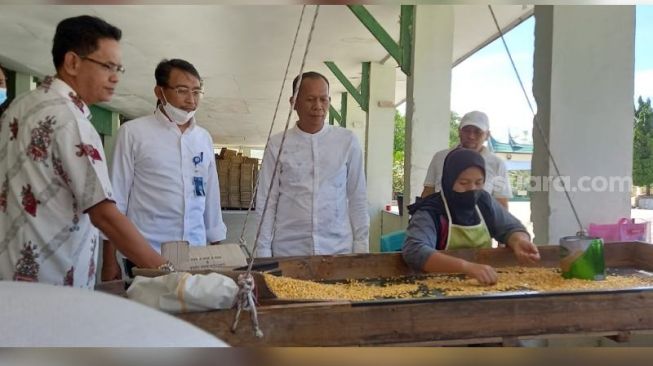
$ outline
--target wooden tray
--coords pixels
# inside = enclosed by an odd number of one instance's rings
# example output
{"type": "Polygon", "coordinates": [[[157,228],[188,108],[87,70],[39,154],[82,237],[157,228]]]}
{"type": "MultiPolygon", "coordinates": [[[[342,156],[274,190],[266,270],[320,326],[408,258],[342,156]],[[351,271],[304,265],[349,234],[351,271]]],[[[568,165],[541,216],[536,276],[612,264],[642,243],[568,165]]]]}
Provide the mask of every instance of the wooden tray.
{"type": "MultiPolygon", "coordinates": [[[[179,317],[213,334],[234,346],[330,346],[407,344],[414,345],[437,344],[461,344],[574,334],[617,336],[623,337],[631,332],[653,331],[653,288],[635,288],[621,290],[525,294],[511,294],[504,296],[463,296],[440,298],[385,300],[358,302],[339,301],[333,302],[289,303],[259,293],[258,318],[265,337],[259,339],[253,334],[247,312],[243,313],[236,333],[230,331],[236,310],[227,310],[181,314],[179,317]]],[[[284,258],[259,260],[255,265],[268,267],[264,269],[299,279],[320,280],[333,280],[398,276],[412,274],[398,252],[375,254],[284,258]]],[[[627,243],[610,243],[605,245],[606,267],[653,271],[653,245],[635,242],[627,243]]],[[[515,266],[517,263],[510,249],[492,249],[448,251],[448,254],[497,267],[515,266]]],[[[559,258],[558,246],[541,246],[540,251],[542,258],[540,265],[546,267],[557,267],[559,258]]],[[[260,290],[267,286],[259,283],[262,279],[257,275],[260,290]]]]}

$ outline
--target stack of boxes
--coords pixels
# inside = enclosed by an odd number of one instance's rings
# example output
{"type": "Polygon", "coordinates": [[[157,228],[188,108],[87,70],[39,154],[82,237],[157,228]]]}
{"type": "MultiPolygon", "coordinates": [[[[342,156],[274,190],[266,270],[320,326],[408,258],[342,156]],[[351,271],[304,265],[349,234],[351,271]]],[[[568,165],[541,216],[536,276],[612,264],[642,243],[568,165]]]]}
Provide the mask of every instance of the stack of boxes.
{"type": "Polygon", "coordinates": [[[243,160],[242,155],[237,155],[230,160],[229,170],[228,177],[229,175],[228,184],[228,207],[233,208],[240,208],[240,186],[241,164],[243,160]]]}
{"type": "Polygon", "coordinates": [[[240,178],[240,199],[241,207],[245,208],[249,207],[251,201],[254,194],[254,186],[256,182],[256,178],[258,170],[258,159],[250,158],[245,157],[243,163],[241,163],[240,178]]]}
{"type": "Polygon", "coordinates": [[[218,172],[218,177],[220,188],[220,200],[222,208],[228,206],[228,189],[229,165],[228,160],[222,159],[222,150],[220,155],[216,155],[216,160],[218,172]]]}
{"type": "Polygon", "coordinates": [[[244,157],[236,151],[223,148],[217,158],[218,178],[220,182],[220,194],[221,204],[223,209],[244,209],[248,208],[254,192],[254,187],[258,173],[258,167],[259,163],[258,159],[244,157]]]}

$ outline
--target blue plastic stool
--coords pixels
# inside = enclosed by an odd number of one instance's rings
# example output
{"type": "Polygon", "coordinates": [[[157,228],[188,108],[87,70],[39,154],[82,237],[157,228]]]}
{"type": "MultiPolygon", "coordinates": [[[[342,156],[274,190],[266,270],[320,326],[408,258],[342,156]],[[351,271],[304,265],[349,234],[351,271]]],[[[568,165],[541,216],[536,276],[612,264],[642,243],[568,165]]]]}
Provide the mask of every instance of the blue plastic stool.
{"type": "Polygon", "coordinates": [[[406,235],[405,230],[401,230],[386,234],[381,236],[380,241],[380,246],[381,252],[392,252],[401,251],[401,249],[405,240],[406,235]]]}

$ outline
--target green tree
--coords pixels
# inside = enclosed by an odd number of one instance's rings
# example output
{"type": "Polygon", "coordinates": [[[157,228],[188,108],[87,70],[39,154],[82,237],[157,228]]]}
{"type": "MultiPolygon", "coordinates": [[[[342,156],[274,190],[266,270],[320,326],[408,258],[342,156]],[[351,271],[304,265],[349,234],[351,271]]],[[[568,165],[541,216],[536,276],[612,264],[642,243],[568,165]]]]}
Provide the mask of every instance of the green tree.
{"type": "Polygon", "coordinates": [[[405,117],[401,115],[398,111],[395,111],[394,124],[394,148],[393,150],[395,153],[399,151],[403,152],[405,147],[405,127],[406,123],[405,121],[405,117]]]}
{"type": "MultiPolygon", "coordinates": [[[[405,118],[397,110],[395,114],[394,133],[393,166],[393,192],[403,192],[404,184],[404,161],[405,139],[405,129],[406,123],[405,118]]],[[[458,127],[460,123],[460,117],[456,112],[451,112],[449,124],[449,147],[457,146],[459,142],[458,127]]]]}
{"type": "Polygon", "coordinates": [[[633,156],[633,184],[636,186],[646,186],[646,195],[650,196],[650,185],[653,184],[653,111],[651,107],[651,101],[649,97],[645,103],[641,96],[638,99],[638,106],[635,110],[634,127],[633,156]]]}
{"type": "Polygon", "coordinates": [[[450,115],[449,128],[449,148],[459,145],[459,138],[458,131],[460,123],[461,118],[457,113],[452,111],[450,115]]]}
{"type": "Polygon", "coordinates": [[[393,160],[393,192],[403,192],[404,186],[404,161],[405,139],[405,117],[401,115],[398,111],[396,111],[394,121],[394,137],[393,160]]]}

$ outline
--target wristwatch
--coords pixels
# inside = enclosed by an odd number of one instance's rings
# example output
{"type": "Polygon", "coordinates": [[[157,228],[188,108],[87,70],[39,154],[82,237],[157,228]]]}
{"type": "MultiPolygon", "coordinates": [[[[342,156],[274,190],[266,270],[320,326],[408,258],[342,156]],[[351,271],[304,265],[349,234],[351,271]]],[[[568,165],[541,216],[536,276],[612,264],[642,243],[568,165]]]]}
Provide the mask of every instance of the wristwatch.
{"type": "Polygon", "coordinates": [[[157,267],[157,269],[162,271],[169,272],[174,272],[175,270],[175,269],[172,263],[168,261],[167,262],[157,267]]]}

